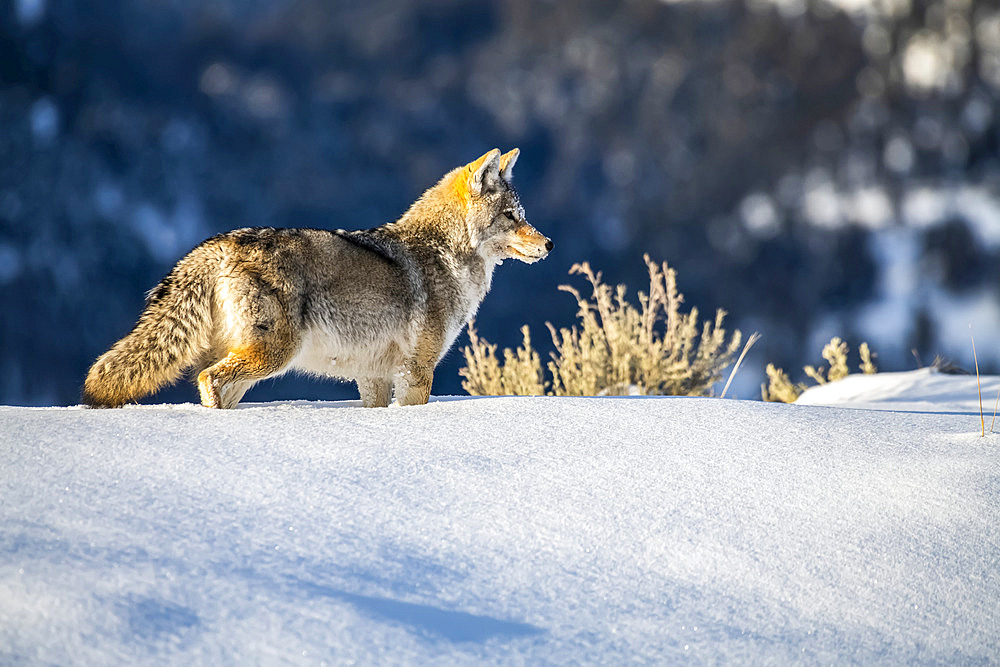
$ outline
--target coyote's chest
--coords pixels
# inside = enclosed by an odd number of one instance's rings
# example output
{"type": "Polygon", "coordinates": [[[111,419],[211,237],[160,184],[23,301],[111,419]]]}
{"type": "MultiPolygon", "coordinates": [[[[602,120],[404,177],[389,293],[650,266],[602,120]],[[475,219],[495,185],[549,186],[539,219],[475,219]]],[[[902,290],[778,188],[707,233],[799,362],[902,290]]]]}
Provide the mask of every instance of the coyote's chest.
{"type": "Polygon", "coordinates": [[[457,295],[446,317],[444,325],[444,344],[438,359],[444,356],[468,322],[472,320],[485,296],[489,290],[491,283],[494,265],[466,265],[452,267],[452,275],[455,281],[457,295]]]}

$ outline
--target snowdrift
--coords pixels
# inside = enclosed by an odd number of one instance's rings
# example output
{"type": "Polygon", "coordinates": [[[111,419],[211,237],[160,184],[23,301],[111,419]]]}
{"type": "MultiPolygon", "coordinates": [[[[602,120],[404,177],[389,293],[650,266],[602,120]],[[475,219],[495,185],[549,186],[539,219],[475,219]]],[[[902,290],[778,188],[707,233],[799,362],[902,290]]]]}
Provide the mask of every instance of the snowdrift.
{"type": "Polygon", "coordinates": [[[518,398],[442,399],[423,407],[364,410],[354,402],[253,405],[225,413],[187,405],[136,406],[118,410],[0,407],[0,662],[72,664],[546,662],[834,662],[988,661],[1000,659],[1000,436],[979,437],[979,418],[942,401],[907,404],[900,388],[889,411],[685,398],[518,398]]]}

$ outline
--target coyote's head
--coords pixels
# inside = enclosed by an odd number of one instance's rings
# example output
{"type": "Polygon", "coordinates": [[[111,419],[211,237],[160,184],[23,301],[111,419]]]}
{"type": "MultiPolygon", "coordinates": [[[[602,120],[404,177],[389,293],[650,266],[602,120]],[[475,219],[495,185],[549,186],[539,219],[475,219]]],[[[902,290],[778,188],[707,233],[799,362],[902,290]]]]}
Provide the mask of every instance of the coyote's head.
{"type": "Polygon", "coordinates": [[[553,247],[553,243],[526,221],[524,210],[511,183],[512,169],[519,155],[519,148],[502,155],[498,149],[493,149],[478,159],[452,173],[451,186],[464,207],[469,241],[485,260],[495,263],[511,258],[532,263],[544,258],[553,247]]]}

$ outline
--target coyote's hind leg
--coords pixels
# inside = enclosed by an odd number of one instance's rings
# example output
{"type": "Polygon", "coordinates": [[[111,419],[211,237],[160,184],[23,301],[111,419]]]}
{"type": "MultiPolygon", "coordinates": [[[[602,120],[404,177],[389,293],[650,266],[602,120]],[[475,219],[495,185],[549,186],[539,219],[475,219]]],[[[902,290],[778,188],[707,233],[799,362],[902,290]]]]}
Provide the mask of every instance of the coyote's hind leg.
{"type": "Polygon", "coordinates": [[[231,350],[226,357],[202,371],[198,376],[198,384],[202,405],[214,408],[234,408],[247,390],[257,381],[275,374],[284,368],[292,357],[291,347],[276,344],[257,343],[231,350]]]}
{"type": "Polygon", "coordinates": [[[358,378],[357,383],[363,407],[386,407],[390,404],[392,384],[389,379],[382,378],[358,378]]]}

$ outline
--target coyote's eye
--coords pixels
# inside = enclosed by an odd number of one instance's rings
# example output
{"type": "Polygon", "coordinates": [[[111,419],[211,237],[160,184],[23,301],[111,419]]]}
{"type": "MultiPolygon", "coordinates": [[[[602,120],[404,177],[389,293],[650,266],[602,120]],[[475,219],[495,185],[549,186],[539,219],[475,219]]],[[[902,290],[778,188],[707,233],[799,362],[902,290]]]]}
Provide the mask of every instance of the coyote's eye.
{"type": "Polygon", "coordinates": [[[514,221],[515,221],[515,217],[512,211],[504,211],[504,213],[503,213],[509,220],[514,221]]]}

